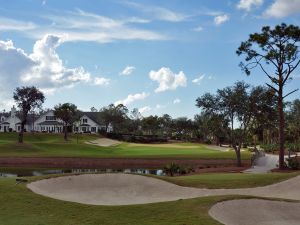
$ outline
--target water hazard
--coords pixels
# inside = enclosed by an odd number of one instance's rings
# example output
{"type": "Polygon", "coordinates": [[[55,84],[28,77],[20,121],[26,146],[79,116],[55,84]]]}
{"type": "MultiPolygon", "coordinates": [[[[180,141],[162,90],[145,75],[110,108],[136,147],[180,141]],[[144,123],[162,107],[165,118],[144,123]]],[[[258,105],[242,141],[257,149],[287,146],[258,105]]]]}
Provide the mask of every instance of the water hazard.
{"type": "Polygon", "coordinates": [[[163,176],[164,174],[163,170],[157,169],[39,169],[17,168],[9,168],[1,169],[0,167],[0,178],[11,177],[19,177],[34,176],[38,176],[56,174],[71,174],[92,173],[124,173],[143,174],[147,174],[163,176]]]}

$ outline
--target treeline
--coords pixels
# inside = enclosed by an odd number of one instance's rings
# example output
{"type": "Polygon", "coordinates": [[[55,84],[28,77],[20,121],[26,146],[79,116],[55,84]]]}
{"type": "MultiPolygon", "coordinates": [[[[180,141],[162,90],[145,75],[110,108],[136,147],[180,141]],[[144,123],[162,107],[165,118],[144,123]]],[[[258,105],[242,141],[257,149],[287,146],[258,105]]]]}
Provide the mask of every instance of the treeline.
{"type": "MultiPolygon", "coordinates": [[[[193,119],[185,117],[172,118],[168,113],[161,116],[153,115],[143,117],[137,108],[130,110],[125,105],[117,105],[111,104],[98,110],[93,106],[91,110],[98,113],[99,117],[107,127],[112,126],[114,134],[134,135],[155,136],[163,138],[186,141],[194,141],[208,143],[238,145],[237,147],[242,147],[247,145],[268,144],[273,144],[278,143],[278,130],[277,121],[278,115],[276,101],[276,96],[272,89],[262,86],[252,86],[244,82],[238,82],[231,86],[217,90],[215,94],[207,93],[196,99],[196,106],[200,108],[200,113],[195,115],[193,119]]],[[[299,141],[300,137],[300,100],[299,99],[285,103],[285,108],[286,126],[285,132],[287,141],[293,143],[299,141]]]]}

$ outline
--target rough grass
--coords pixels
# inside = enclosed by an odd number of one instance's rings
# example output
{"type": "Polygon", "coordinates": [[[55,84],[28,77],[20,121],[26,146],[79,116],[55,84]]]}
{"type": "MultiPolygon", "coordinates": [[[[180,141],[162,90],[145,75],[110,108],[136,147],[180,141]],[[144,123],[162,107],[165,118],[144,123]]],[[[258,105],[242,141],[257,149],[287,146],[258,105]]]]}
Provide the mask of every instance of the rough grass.
{"type": "MultiPolygon", "coordinates": [[[[235,159],[235,155],[234,151],[223,152],[210,149],[206,145],[188,143],[180,144],[159,144],[155,145],[124,143],[117,146],[107,147],[102,147],[93,145],[85,144],[86,141],[94,140],[99,137],[95,135],[79,135],[77,140],[77,135],[70,135],[69,141],[65,142],[62,135],[58,134],[33,134],[25,133],[25,143],[20,145],[21,144],[16,143],[17,137],[17,133],[0,133],[0,156],[11,156],[28,157],[32,156],[37,157],[92,157],[111,158],[115,157],[124,158],[189,158],[212,159],[235,159]]],[[[242,152],[242,159],[249,159],[251,155],[249,152],[242,152]]]]}
{"type": "Polygon", "coordinates": [[[216,189],[221,188],[248,188],[255,187],[264,186],[280,182],[296,176],[300,174],[298,171],[293,173],[276,173],[258,174],[236,173],[211,173],[195,175],[183,176],[174,177],[162,176],[155,176],[155,177],[178,185],[182,186],[202,188],[216,189]]]}
{"type": "Polygon", "coordinates": [[[92,225],[131,225],[135,224],[142,225],[168,225],[166,224],[179,225],[221,225],[207,214],[210,207],[220,201],[241,197],[225,196],[199,198],[152,204],[125,206],[92,206],[62,201],[57,200],[38,195],[28,190],[24,184],[15,185],[15,180],[10,178],[0,179],[0,225],[92,225]]]}

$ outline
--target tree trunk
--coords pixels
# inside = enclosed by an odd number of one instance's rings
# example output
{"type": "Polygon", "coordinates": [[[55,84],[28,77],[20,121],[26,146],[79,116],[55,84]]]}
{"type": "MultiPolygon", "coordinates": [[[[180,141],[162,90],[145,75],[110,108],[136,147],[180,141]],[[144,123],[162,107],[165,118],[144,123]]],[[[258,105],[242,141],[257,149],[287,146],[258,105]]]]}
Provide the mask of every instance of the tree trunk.
{"type": "Polygon", "coordinates": [[[67,132],[67,126],[65,124],[64,129],[64,140],[67,141],[67,134],[68,130],[67,132]]]}
{"type": "Polygon", "coordinates": [[[234,121],[234,117],[232,113],[231,118],[231,126],[230,141],[230,146],[231,146],[235,145],[233,143],[233,135],[234,123],[233,125],[234,121]]]}
{"type": "Polygon", "coordinates": [[[21,129],[19,133],[18,141],[19,143],[23,143],[24,131],[25,124],[23,120],[21,124],[21,129]]]}
{"type": "Polygon", "coordinates": [[[241,148],[241,144],[235,145],[237,144],[233,144],[233,147],[235,151],[236,155],[237,166],[240,167],[242,167],[241,156],[241,152],[240,154],[241,148]]]}
{"type": "Polygon", "coordinates": [[[283,95],[282,88],[280,85],[278,95],[278,104],[279,122],[279,167],[280,169],[284,169],[285,168],[284,157],[284,128],[285,126],[283,106],[283,95]]]}

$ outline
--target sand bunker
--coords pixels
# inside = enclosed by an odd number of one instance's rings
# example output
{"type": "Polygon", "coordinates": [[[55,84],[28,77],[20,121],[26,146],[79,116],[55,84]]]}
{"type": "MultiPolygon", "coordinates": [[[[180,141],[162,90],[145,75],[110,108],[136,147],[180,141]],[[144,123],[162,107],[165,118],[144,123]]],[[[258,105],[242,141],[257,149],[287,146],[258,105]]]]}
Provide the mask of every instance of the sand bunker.
{"type": "Polygon", "coordinates": [[[114,146],[121,144],[121,142],[119,141],[106,138],[101,138],[91,141],[87,141],[86,144],[90,144],[99,146],[103,147],[107,147],[114,146]]]}
{"type": "Polygon", "coordinates": [[[275,184],[263,187],[242,189],[203,189],[183,187],[157,179],[138,175],[117,173],[119,174],[88,174],[72,176],[67,176],[36,181],[26,185],[34,192],[46,196],[57,199],[93,205],[120,205],[141,204],[159,202],[169,201],[199,197],[217,195],[248,195],[264,197],[269,197],[282,198],[296,200],[300,200],[300,176],[275,184]]]}
{"type": "Polygon", "coordinates": [[[221,202],[215,205],[210,209],[209,214],[215,219],[224,224],[229,225],[269,225],[300,225],[300,203],[284,202],[278,201],[274,201],[255,199],[250,199],[246,200],[240,199],[242,200],[236,200],[221,202]]]}

